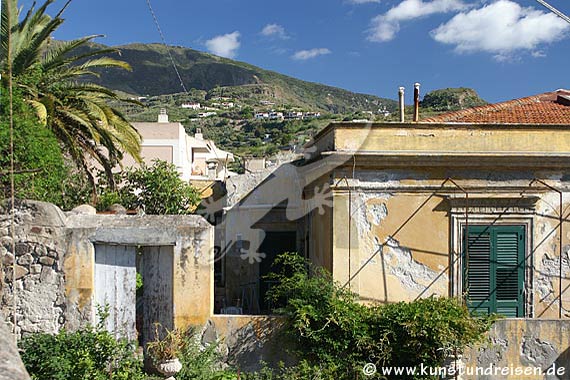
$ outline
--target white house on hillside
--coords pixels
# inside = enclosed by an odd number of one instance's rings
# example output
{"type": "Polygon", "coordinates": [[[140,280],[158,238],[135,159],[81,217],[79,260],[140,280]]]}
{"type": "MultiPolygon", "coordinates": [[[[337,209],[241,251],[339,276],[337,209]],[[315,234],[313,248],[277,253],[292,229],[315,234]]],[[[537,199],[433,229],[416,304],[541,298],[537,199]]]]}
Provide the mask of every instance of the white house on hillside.
{"type": "MultiPolygon", "coordinates": [[[[178,122],[173,123],[168,121],[168,115],[162,109],[157,122],[136,122],[131,124],[138,130],[142,138],[141,155],[145,163],[150,165],[155,158],[175,164],[180,173],[181,178],[185,181],[202,179],[223,180],[230,176],[235,174],[227,169],[227,165],[235,160],[232,153],[224,151],[216,147],[214,141],[204,139],[200,129],[193,137],[186,134],[184,127],[178,122]]],[[[129,167],[137,166],[132,157],[126,156],[123,161],[123,167],[129,167]]]]}

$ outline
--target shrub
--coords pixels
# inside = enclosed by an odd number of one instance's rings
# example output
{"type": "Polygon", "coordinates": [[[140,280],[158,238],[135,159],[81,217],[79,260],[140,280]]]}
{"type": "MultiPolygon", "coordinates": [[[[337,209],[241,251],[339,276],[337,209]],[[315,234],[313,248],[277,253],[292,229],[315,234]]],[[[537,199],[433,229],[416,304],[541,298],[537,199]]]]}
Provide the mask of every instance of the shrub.
{"type": "Polygon", "coordinates": [[[112,335],[100,328],[93,328],[89,327],[75,332],[62,331],[56,335],[37,333],[24,338],[20,343],[22,360],[32,379],[37,380],[143,380],[142,363],[134,354],[134,347],[125,340],[116,340],[112,335]]]}
{"type": "MultiPolygon", "coordinates": [[[[84,203],[86,192],[82,187],[83,176],[78,176],[73,173],[75,166],[66,160],[56,137],[50,129],[40,125],[32,109],[22,100],[21,96],[15,88],[13,105],[14,113],[13,131],[14,141],[15,197],[22,199],[31,199],[55,203],[65,209],[74,208],[77,204],[84,203]]],[[[10,178],[8,174],[10,166],[10,131],[8,117],[3,117],[0,123],[0,200],[10,197],[10,178]]],[[[9,115],[5,88],[0,88],[0,114],[4,116],[9,115]]]]}
{"type": "Polygon", "coordinates": [[[201,200],[198,191],[192,186],[180,179],[178,171],[175,165],[159,160],[154,160],[152,166],[147,166],[143,163],[141,167],[136,169],[130,168],[121,173],[116,180],[119,185],[117,191],[102,186],[97,207],[102,211],[114,203],[119,203],[128,209],[143,209],[146,214],[190,214],[201,200]]]}
{"type": "Polygon", "coordinates": [[[466,306],[456,299],[431,297],[407,303],[403,302],[393,304],[368,306],[359,303],[356,295],[333,281],[331,276],[326,270],[313,266],[297,254],[287,253],[277,257],[276,264],[282,270],[268,276],[279,283],[270,290],[268,296],[275,303],[286,300],[286,305],[275,311],[289,317],[287,332],[297,344],[295,352],[302,362],[286,378],[294,379],[298,375],[316,374],[323,379],[353,379],[368,361],[383,367],[396,366],[442,366],[450,352],[460,352],[469,345],[481,341],[496,318],[492,316],[472,316],[466,306]]]}
{"type": "Polygon", "coordinates": [[[212,343],[202,346],[195,329],[190,329],[194,334],[185,334],[186,341],[179,355],[179,358],[183,366],[182,370],[176,376],[176,380],[238,380],[237,373],[229,369],[223,369],[221,365],[222,359],[221,355],[219,351],[219,346],[218,342],[212,343]]]}

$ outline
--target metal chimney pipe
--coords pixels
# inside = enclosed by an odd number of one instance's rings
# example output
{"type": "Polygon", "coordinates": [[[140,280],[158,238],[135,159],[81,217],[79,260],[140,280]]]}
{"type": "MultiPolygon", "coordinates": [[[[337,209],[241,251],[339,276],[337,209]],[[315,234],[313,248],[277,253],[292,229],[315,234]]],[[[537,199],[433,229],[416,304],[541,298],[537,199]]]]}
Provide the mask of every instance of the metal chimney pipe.
{"type": "Polygon", "coordinates": [[[414,112],[413,121],[418,123],[419,119],[419,108],[420,88],[420,83],[415,82],[414,87],[414,112]]]}
{"type": "Polygon", "coordinates": [[[399,87],[399,105],[400,121],[402,124],[405,120],[404,107],[404,96],[405,88],[403,87],[399,87]]]}

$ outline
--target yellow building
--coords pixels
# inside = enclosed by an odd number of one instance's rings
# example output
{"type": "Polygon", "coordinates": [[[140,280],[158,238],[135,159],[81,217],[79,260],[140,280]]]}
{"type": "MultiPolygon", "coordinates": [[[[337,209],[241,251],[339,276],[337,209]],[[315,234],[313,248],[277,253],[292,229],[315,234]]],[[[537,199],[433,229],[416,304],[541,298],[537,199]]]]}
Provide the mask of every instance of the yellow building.
{"type": "Polygon", "coordinates": [[[316,136],[308,166],[315,166],[316,170],[310,177],[311,186],[331,186],[332,205],[322,216],[312,210],[308,217],[307,256],[330,270],[336,280],[348,286],[364,300],[378,302],[410,300],[431,295],[464,296],[471,308],[484,312],[496,312],[510,317],[561,318],[570,317],[570,263],[567,256],[570,246],[570,224],[567,219],[570,196],[570,92],[559,92],[456,112],[418,123],[409,124],[331,124],[316,136]],[[322,174],[317,163],[328,163],[334,168],[322,174]]]}

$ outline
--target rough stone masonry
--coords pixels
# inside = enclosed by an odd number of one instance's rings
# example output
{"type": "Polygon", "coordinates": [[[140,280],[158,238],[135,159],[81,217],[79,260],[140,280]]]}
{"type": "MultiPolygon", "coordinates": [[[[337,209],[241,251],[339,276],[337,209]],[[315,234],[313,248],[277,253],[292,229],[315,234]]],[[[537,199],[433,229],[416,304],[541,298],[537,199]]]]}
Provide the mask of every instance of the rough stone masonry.
{"type": "Polygon", "coordinates": [[[66,317],[65,287],[62,261],[65,250],[65,224],[66,216],[57,208],[49,204],[38,202],[19,202],[15,215],[15,252],[12,252],[12,238],[10,232],[10,219],[6,204],[0,207],[0,252],[5,286],[2,290],[1,309],[7,317],[7,321],[12,324],[14,320],[14,302],[16,302],[16,334],[21,335],[37,332],[57,333],[64,325],[66,317]]]}

